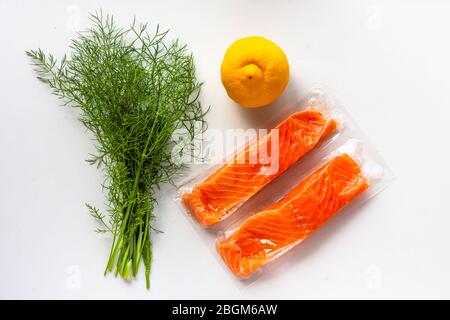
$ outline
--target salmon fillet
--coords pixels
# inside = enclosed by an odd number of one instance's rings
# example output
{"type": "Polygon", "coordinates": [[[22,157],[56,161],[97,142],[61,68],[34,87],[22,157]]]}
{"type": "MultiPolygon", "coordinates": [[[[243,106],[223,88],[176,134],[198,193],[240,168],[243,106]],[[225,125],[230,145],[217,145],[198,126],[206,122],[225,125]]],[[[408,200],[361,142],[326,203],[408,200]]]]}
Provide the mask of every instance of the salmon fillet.
{"type": "Polygon", "coordinates": [[[334,158],[323,165],[293,189],[282,199],[249,218],[236,230],[229,236],[218,242],[217,249],[225,262],[235,275],[242,278],[248,277],[257,269],[280,255],[302,241],[346,205],[368,188],[368,183],[359,166],[349,155],[343,154],[334,158]]]}
{"type": "Polygon", "coordinates": [[[185,206],[196,219],[205,226],[210,226],[220,221],[233,212],[239,206],[276,178],[333,132],[336,128],[336,123],[333,119],[329,119],[320,111],[314,109],[295,113],[276,126],[278,136],[274,137],[274,131],[270,131],[266,136],[252,145],[248,146],[229,163],[224,165],[204,181],[194,187],[192,191],[183,195],[182,200],[185,206]],[[276,165],[267,159],[276,159],[276,165]],[[250,161],[256,153],[256,161],[250,161]],[[274,144],[272,139],[278,139],[274,144]],[[261,151],[264,150],[264,156],[261,151]]]}

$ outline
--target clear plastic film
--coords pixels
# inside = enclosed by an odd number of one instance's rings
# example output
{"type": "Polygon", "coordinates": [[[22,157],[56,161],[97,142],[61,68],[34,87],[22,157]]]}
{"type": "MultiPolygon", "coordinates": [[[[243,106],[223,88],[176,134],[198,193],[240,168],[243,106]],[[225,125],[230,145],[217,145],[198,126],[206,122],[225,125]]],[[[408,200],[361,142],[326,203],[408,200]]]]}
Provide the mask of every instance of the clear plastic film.
{"type": "Polygon", "coordinates": [[[262,126],[268,127],[268,131],[254,130],[254,135],[250,134],[251,130],[230,130],[236,144],[229,146],[227,141],[219,141],[220,147],[228,145],[226,156],[218,160],[198,174],[191,177],[179,184],[179,198],[188,213],[202,226],[211,227],[233,215],[239,208],[273,181],[314,150],[320,149],[336,139],[342,126],[335,110],[317,95],[311,94],[308,98],[288,107],[282,108],[275,118],[262,126]]]}
{"type": "Polygon", "coordinates": [[[247,180],[239,175],[242,171],[245,177],[246,164],[223,171],[225,167],[256,146],[267,141],[273,131],[254,139],[249,139],[219,163],[211,163],[187,177],[178,184],[175,200],[184,216],[188,216],[194,226],[228,272],[247,283],[258,278],[262,271],[270,267],[281,256],[295,247],[329,219],[349,205],[358,206],[386,188],[395,177],[345,109],[320,87],[316,87],[299,102],[281,109],[278,114],[260,127],[279,128],[282,134],[299,135],[294,138],[282,138],[278,140],[279,145],[275,148],[271,146],[271,152],[279,152],[280,172],[275,172],[266,179],[257,177],[247,180]],[[234,195],[225,187],[220,184],[225,181],[236,190],[236,194],[243,193],[240,200],[228,207],[228,211],[212,224],[207,226],[198,219],[183,199],[202,183],[205,190],[212,188],[213,199],[219,199],[214,204],[226,203],[227,197],[218,198],[224,194],[234,195]],[[290,131],[283,132],[283,127],[278,125],[293,115],[302,121],[291,121],[288,126],[290,131]],[[220,174],[228,175],[227,180],[214,180],[209,177],[220,174]],[[298,149],[308,145],[305,152],[296,150],[295,143],[299,144],[298,149]],[[334,185],[327,185],[324,181],[334,181],[334,185]],[[330,121],[334,122],[334,127],[330,128],[330,121]],[[341,196],[348,191],[349,197],[341,196]],[[287,160],[288,166],[282,163],[287,160]],[[251,187],[259,183],[255,189],[251,187]]]}

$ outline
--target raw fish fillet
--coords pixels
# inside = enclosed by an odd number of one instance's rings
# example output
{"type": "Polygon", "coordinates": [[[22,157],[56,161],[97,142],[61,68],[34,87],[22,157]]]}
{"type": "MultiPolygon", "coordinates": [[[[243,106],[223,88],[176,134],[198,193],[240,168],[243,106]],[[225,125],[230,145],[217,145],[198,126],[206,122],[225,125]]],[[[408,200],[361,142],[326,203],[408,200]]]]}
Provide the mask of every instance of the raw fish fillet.
{"type": "Polygon", "coordinates": [[[368,188],[368,182],[362,173],[359,165],[347,154],[343,154],[334,158],[323,165],[293,189],[279,201],[247,219],[242,225],[229,236],[218,242],[217,249],[225,262],[235,275],[242,278],[247,277],[259,268],[302,241],[346,205],[368,188]]]}
{"type": "Polygon", "coordinates": [[[332,133],[336,128],[336,122],[316,109],[312,109],[292,114],[274,129],[278,129],[278,137],[273,137],[273,130],[253,145],[248,146],[229,163],[222,166],[204,181],[196,185],[191,192],[183,195],[182,199],[185,206],[196,219],[205,226],[210,226],[220,221],[233,212],[243,203],[285,171],[332,133]],[[278,159],[276,168],[273,162],[266,159],[278,159]],[[248,161],[256,154],[257,161],[248,161]],[[277,138],[279,143],[272,143],[277,138]],[[265,155],[259,150],[265,150],[265,155]],[[272,157],[277,152],[277,157],[272,157]]]}

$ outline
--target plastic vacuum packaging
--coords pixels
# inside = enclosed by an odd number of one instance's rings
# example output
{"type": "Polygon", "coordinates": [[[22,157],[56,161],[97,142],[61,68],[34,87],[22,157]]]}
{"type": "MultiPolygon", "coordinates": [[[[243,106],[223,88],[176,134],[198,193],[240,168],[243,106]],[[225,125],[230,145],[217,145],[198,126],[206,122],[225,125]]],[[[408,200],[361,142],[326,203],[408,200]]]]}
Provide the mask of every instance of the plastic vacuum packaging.
{"type": "Polygon", "coordinates": [[[298,103],[283,109],[282,121],[278,125],[264,124],[275,128],[265,135],[242,146],[222,163],[208,166],[200,173],[193,174],[178,185],[176,201],[186,216],[191,216],[199,232],[210,234],[204,239],[231,273],[239,279],[255,279],[277,259],[296,246],[343,209],[351,204],[357,207],[387,187],[395,177],[343,107],[320,87],[316,87],[298,103]]]}
{"type": "MultiPolygon", "coordinates": [[[[328,105],[319,100],[315,101],[311,97],[290,108],[285,108],[286,117],[274,127],[270,123],[265,125],[273,128],[262,136],[256,137],[242,146],[232,146],[230,153],[210,170],[207,177],[196,176],[183,186],[180,200],[188,212],[197,222],[205,227],[210,227],[220,222],[236,212],[243,204],[312,151],[329,142],[331,138],[335,137],[339,125],[328,105]]],[[[247,133],[236,129],[236,135],[247,133]]],[[[239,137],[235,140],[244,140],[239,137]]]]}
{"type": "Polygon", "coordinates": [[[252,276],[254,272],[296,246],[346,206],[356,200],[377,185],[382,177],[383,168],[369,158],[363,156],[362,142],[352,138],[340,148],[328,156],[324,158],[320,165],[303,179],[279,200],[247,218],[237,226],[233,226],[218,236],[217,245],[217,250],[228,267],[237,277],[244,278],[252,276]]]}

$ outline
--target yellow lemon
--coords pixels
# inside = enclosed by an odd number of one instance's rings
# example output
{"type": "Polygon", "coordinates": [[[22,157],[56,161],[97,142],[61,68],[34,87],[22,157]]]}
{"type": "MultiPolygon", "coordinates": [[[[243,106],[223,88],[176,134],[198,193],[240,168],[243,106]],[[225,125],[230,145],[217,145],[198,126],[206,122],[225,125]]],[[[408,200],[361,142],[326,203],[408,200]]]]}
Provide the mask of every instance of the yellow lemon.
{"type": "Polygon", "coordinates": [[[265,38],[257,36],[252,36],[239,39],[232,44],[225,53],[221,67],[221,79],[229,97],[241,106],[253,108],[267,105],[273,102],[282,94],[289,80],[289,65],[286,56],[281,48],[271,41],[265,38]]]}

